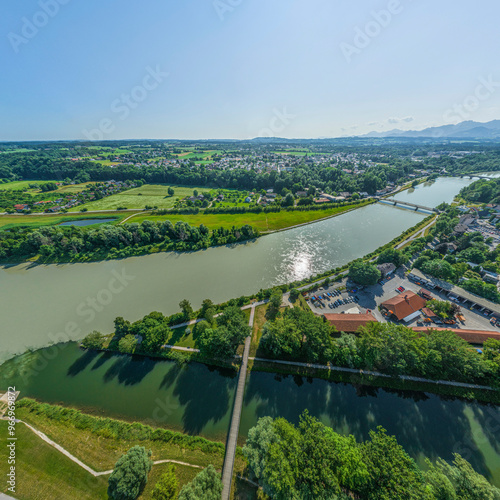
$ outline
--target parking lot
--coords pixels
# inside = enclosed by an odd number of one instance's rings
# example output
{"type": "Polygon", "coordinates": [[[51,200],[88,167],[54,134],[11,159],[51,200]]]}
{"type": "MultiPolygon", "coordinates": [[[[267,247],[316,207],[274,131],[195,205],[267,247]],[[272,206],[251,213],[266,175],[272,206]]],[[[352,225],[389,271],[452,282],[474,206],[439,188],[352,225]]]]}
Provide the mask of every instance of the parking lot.
{"type": "Polygon", "coordinates": [[[359,287],[355,287],[352,292],[346,289],[346,278],[340,283],[333,284],[328,287],[323,287],[315,292],[307,294],[309,306],[314,313],[320,315],[328,313],[340,313],[348,311],[354,307],[358,308],[360,312],[366,312],[366,309],[359,305],[358,301],[361,299],[359,287]],[[334,304],[340,300],[346,303],[333,307],[334,304]],[[310,300],[314,297],[321,297],[323,298],[319,300],[310,300]]]}
{"type": "MultiPolygon", "coordinates": [[[[356,287],[356,292],[349,292],[345,289],[347,280],[345,279],[340,283],[335,283],[328,287],[324,287],[316,292],[307,294],[310,296],[324,296],[326,292],[331,293],[343,289],[340,295],[319,302],[308,300],[308,304],[314,313],[320,315],[328,313],[341,313],[357,306],[361,314],[370,310],[377,320],[384,323],[388,319],[379,311],[378,305],[399,294],[396,289],[401,286],[405,289],[417,293],[423,287],[411,281],[405,277],[403,268],[399,268],[391,277],[382,283],[360,289],[356,287]],[[349,297],[356,297],[359,302],[352,302],[335,308],[331,308],[327,305],[339,299],[345,299],[349,297]]],[[[454,328],[463,328],[486,331],[498,330],[498,328],[490,324],[489,317],[484,316],[480,311],[472,310],[459,303],[461,309],[461,313],[465,318],[465,322],[454,325],[449,325],[429,323],[423,323],[427,326],[454,328]]],[[[446,295],[431,289],[427,289],[435,299],[451,301],[446,295]]],[[[424,315],[407,323],[399,322],[408,326],[415,326],[423,320],[424,315]]]]}

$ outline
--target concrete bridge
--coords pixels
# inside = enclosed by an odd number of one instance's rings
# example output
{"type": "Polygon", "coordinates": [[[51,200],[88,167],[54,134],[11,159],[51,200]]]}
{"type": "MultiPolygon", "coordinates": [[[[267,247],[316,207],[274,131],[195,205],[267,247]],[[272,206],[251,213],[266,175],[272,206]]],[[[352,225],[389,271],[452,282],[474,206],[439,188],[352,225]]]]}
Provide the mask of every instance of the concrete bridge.
{"type": "Polygon", "coordinates": [[[495,178],[493,177],[489,177],[484,175],[466,174],[465,174],[460,176],[462,178],[467,178],[473,179],[475,178],[480,179],[484,179],[491,180],[495,178]]]}
{"type": "Polygon", "coordinates": [[[407,202],[400,201],[390,198],[379,198],[378,201],[381,201],[389,203],[395,206],[397,205],[401,206],[405,206],[409,208],[414,208],[415,210],[416,211],[420,209],[432,212],[439,213],[439,212],[440,211],[435,208],[415,204],[407,202]]]}

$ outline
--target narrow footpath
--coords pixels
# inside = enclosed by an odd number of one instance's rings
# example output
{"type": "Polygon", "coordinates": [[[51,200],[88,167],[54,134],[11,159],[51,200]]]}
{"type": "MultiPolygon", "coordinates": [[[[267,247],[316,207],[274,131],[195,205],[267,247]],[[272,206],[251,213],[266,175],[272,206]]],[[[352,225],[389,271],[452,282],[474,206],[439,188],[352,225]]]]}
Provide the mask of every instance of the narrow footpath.
{"type": "MultiPolygon", "coordinates": [[[[16,420],[17,423],[22,423],[27,427],[41,439],[48,444],[56,449],[65,456],[95,477],[106,475],[110,475],[114,470],[110,470],[98,472],[85,464],[61,446],[49,438],[42,432],[36,429],[22,420],[16,420]]],[[[175,460],[163,459],[164,460],[153,461],[153,465],[167,463],[171,463],[185,466],[199,469],[203,469],[203,466],[197,465],[175,460]]]]}
{"type": "Polygon", "coordinates": [[[245,341],[244,351],[238,381],[229,433],[226,445],[226,452],[222,474],[222,481],[223,485],[222,500],[230,500],[231,487],[238,435],[245,387],[248,363],[254,318],[255,308],[258,303],[252,304],[249,321],[249,325],[251,329],[250,334],[245,341]]]}

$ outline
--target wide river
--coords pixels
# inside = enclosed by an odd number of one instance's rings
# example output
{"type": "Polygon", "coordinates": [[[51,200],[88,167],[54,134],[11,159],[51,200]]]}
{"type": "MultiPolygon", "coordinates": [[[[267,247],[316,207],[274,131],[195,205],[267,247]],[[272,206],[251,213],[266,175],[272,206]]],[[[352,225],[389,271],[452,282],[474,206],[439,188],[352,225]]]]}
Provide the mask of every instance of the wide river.
{"type": "MultiPolygon", "coordinates": [[[[6,361],[0,368],[0,389],[13,384],[23,395],[82,408],[99,414],[140,420],[224,441],[228,428],[235,388],[234,373],[194,363],[180,368],[173,362],[160,362],[142,358],[81,352],[75,343],[46,347],[52,343],[79,339],[91,330],[110,331],[116,315],[134,320],[154,310],[170,313],[175,312],[181,299],[188,298],[196,308],[207,297],[217,302],[333,268],[373,251],[422,219],[425,215],[413,211],[377,204],[317,223],[266,236],[245,244],[185,254],[163,254],[90,264],[35,266],[23,265],[0,269],[0,361],[6,361]],[[38,349],[13,358],[28,347],[38,349]]],[[[352,433],[359,439],[366,438],[370,429],[382,424],[418,460],[440,456],[449,460],[456,451],[472,462],[475,468],[500,485],[500,413],[498,408],[420,393],[379,390],[320,380],[253,372],[247,383],[240,432],[240,441],[261,415],[283,416],[296,423],[301,412],[306,409],[339,432],[352,433]]],[[[454,195],[472,180],[448,178],[396,195],[397,200],[430,206],[452,201],[454,195]]]]}
{"type": "MultiPolygon", "coordinates": [[[[369,253],[419,222],[426,215],[414,211],[381,204],[374,204],[324,221],[268,235],[247,243],[182,254],[166,253],[95,263],[55,265],[20,265],[0,268],[0,363],[5,360],[30,348],[38,348],[62,341],[80,339],[92,330],[107,332],[111,330],[114,318],[120,315],[130,320],[136,320],[154,310],[170,314],[179,310],[178,303],[186,297],[196,309],[206,297],[218,303],[241,295],[254,293],[260,289],[300,279],[340,266],[369,253]]],[[[436,181],[398,194],[396,199],[432,207],[444,201],[450,202],[462,187],[471,183],[471,179],[441,178],[436,181]]]]}

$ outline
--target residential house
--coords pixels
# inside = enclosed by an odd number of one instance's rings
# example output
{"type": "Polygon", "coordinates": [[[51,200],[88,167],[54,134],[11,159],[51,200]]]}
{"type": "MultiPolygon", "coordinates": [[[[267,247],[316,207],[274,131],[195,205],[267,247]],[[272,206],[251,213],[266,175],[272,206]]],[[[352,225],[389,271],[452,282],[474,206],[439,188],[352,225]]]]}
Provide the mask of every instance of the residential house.
{"type": "Polygon", "coordinates": [[[381,272],[382,276],[382,278],[384,278],[392,274],[393,274],[396,269],[396,268],[395,264],[391,263],[383,263],[376,266],[379,271],[381,272]]]}

